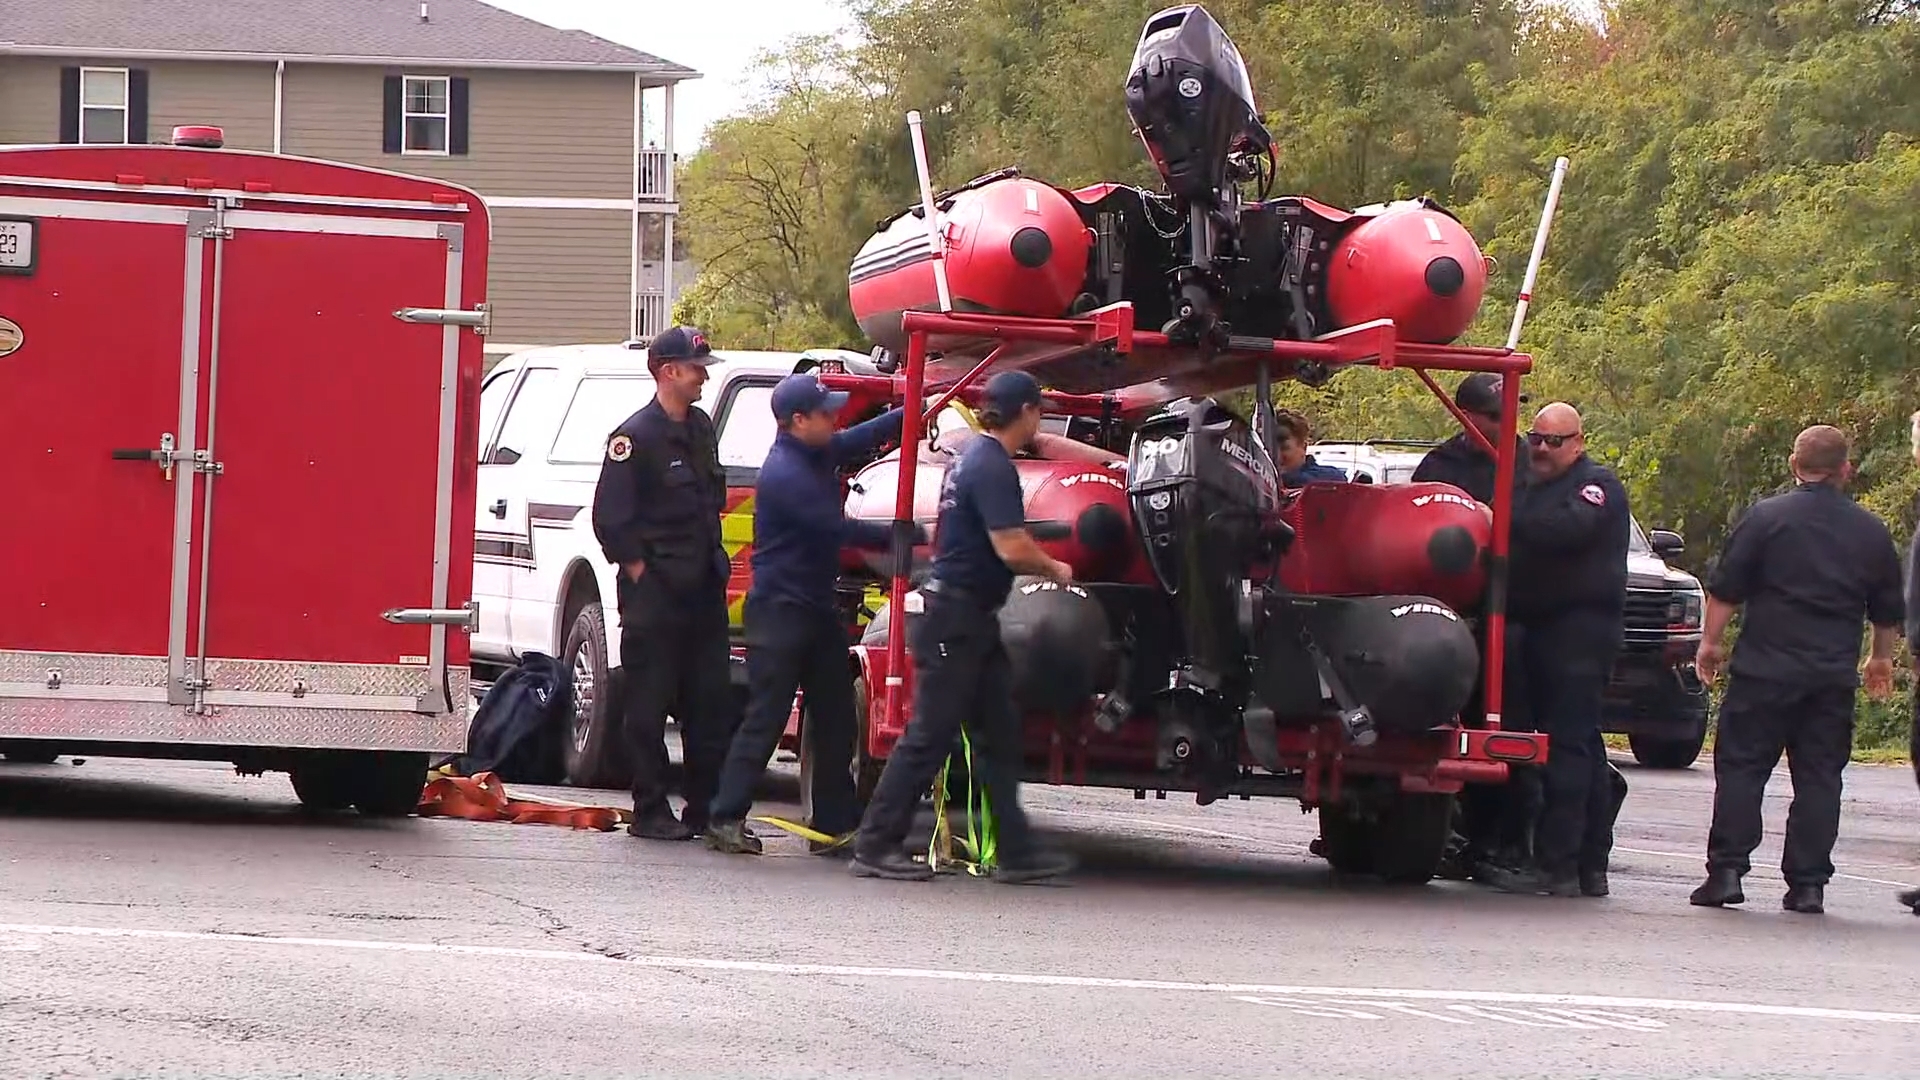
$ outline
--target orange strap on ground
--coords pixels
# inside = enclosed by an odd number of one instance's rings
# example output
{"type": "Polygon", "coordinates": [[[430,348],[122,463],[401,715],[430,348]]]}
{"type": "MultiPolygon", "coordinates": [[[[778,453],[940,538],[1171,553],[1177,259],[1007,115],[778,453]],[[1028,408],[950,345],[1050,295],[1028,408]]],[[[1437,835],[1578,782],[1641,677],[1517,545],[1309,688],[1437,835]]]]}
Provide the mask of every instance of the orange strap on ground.
{"type": "Polygon", "coordinates": [[[630,812],[616,808],[590,806],[560,802],[512,798],[494,773],[482,772],[472,777],[442,774],[433,776],[425,786],[416,813],[422,817],[453,817],[481,821],[503,821],[519,824],[547,824],[610,832],[630,818],[630,812]]]}

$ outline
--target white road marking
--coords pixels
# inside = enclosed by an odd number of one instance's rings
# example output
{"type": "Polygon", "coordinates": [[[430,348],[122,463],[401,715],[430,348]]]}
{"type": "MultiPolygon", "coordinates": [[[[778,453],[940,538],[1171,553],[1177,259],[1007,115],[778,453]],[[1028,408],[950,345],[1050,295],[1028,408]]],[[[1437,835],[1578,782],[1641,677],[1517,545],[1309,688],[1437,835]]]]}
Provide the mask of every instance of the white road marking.
{"type": "Polygon", "coordinates": [[[1416,1001],[1703,1013],[1920,1025],[1920,1013],[1912,1013],[1701,1000],[1491,991],[1307,986],[1142,979],[1053,974],[778,962],[666,956],[424,942],[285,937],[243,933],[0,923],[0,932],[35,936],[131,940],[165,940],[289,948],[307,948],[581,962],[663,969],[713,971],[798,977],[908,980],[1099,989],[1159,991],[1294,998],[1362,999],[1366,1002],[1416,1001]]]}
{"type": "MultiPolygon", "coordinates": [[[[1699,854],[1691,854],[1642,849],[1615,845],[1613,850],[1626,853],[1688,861],[1697,860],[1704,862],[1703,856],[1699,854]]],[[[1920,887],[1914,883],[1866,877],[1835,872],[1834,878],[1871,884],[1908,889],[1920,887]]]]}

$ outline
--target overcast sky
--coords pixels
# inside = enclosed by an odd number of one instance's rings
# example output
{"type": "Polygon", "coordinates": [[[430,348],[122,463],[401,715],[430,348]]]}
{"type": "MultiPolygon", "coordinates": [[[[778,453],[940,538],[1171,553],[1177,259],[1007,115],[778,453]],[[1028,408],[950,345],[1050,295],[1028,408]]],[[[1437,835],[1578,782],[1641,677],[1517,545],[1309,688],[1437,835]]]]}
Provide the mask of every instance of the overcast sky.
{"type": "Polygon", "coordinates": [[[701,71],[702,78],[682,83],[676,91],[675,120],[677,148],[684,153],[694,149],[705,126],[740,107],[748,91],[740,73],[759,50],[776,48],[796,34],[843,31],[850,23],[839,0],[487,0],[498,7],[562,28],[582,30],[701,71]]]}

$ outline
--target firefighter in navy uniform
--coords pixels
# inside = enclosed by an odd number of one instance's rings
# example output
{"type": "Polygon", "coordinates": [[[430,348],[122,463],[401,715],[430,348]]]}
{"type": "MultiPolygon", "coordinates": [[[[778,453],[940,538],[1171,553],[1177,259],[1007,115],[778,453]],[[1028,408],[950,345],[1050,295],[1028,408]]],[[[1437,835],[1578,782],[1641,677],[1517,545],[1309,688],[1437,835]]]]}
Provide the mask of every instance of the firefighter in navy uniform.
{"type": "MultiPolygon", "coordinates": [[[[1470,784],[1460,796],[1457,830],[1442,875],[1457,879],[1478,876],[1485,879],[1494,866],[1523,867],[1530,855],[1532,822],[1538,814],[1540,781],[1534,768],[1511,765],[1507,784],[1470,784]]],[[[1412,474],[1412,482],[1452,484],[1490,509],[1494,500],[1497,459],[1467,432],[1461,432],[1428,452],[1412,474]]],[[[1467,375],[1457,386],[1453,402],[1490,446],[1501,437],[1503,403],[1501,375],[1480,372],[1467,375]]],[[[1502,727],[1509,730],[1529,730],[1520,628],[1510,622],[1505,631],[1502,727]]],[[[1513,485],[1516,507],[1528,475],[1528,452],[1523,440],[1516,436],[1513,485]]],[[[1483,686],[1477,682],[1472,697],[1461,712],[1470,717],[1484,713],[1483,686]]],[[[1474,621],[1477,644],[1485,650],[1486,612],[1467,613],[1474,621]]]]}
{"type": "Polygon", "coordinates": [[[1018,799],[1022,725],[1013,697],[1010,666],[997,613],[1011,592],[1016,572],[1043,575],[1062,584],[1072,580],[1071,568],[1040,549],[1025,526],[1024,497],[1011,454],[1032,442],[1041,424],[1042,395],[1038,383],[1025,372],[1003,372],[986,381],[978,416],[987,437],[971,439],[959,461],[948,469],[941,488],[930,579],[906,599],[906,630],[913,666],[913,712],[885,767],[854,842],[852,870],[856,876],[922,881],[934,875],[928,866],[914,862],[902,847],[921,795],[927,792],[965,725],[975,748],[973,762],[997,827],[1000,857],[994,880],[1018,884],[1056,877],[1071,869],[1070,859],[1038,848],[1018,799]]]}
{"type": "Polygon", "coordinates": [[[1745,902],[1741,882],[1763,833],[1762,806],[1766,784],[1785,751],[1794,793],[1788,814],[1780,868],[1788,887],[1781,904],[1788,911],[1817,915],[1824,911],[1824,886],[1834,873],[1831,856],[1841,817],[1842,774],[1851,757],[1863,621],[1872,626],[1871,653],[1865,668],[1865,688],[1876,698],[1891,693],[1893,638],[1907,618],[1898,554],[1885,523],[1845,495],[1850,446],[1839,429],[1820,424],[1799,433],[1789,461],[1797,487],[1757,502],[1733,528],[1706,584],[1707,608],[1695,665],[1703,680],[1713,681],[1725,659],[1722,637],[1736,608],[1745,610],[1718,716],[1714,761],[1715,797],[1707,850],[1707,878],[1689,897],[1694,905],[1715,907],[1745,902]]]}
{"type": "Polygon", "coordinates": [[[654,400],[622,423],[609,438],[593,505],[593,528],[607,560],[615,564],[621,625],[620,656],[625,673],[624,728],[632,753],[634,817],[629,834],[650,839],[687,840],[703,830],[718,771],[730,739],[731,701],[726,585],[731,563],[722,545],[720,521],[727,487],[711,418],[696,405],[714,359],[703,335],[696,329],[675,326],[655,337],[647,353],[656,388],[654,400]],[[669,766],[664,730],[669,711],[679,721],[682,735],[684,815],[676,818],[667,799],[669,766]]]}
{"type": "MultiPolygon", "coordinates": [[[[844,431],[836,431],[836,418],[850,395],[830,390],[814,374],[791,374],[774,388],[770,404],[780,431],[758,474],[754,507],[752,582],[744,607],[749,693],[744,719],[734,735],[711,806],[705,841],[714,851],[759,854],[763,846],[744,826],[756,783],[762,778],[789,718],[798,689],[805,694],[804,736],[811,761],[811,828],[839,839],[851,835],[858,823],[859,809],[850,764],[858,729],[845,629],[835,601],[842,547],[885,548],[891,538],[889,525],[848,519],[843,512],[838,470],[900,436],[904,413],[898,407],[844,431]]],[[[809,841],[814,852],[844,851],[844,846],[809,841]]]]}
{"type": "Polygon", "coordinates": [[[1601,729],[1602,699],[1622,637],[1631,519],[1625,490],[1613,472],[1587,457],[1581,415],[1568,403],[1552,403],[1539,410],[1528,433],[1531,477],[1514,512],[1510,610],[1523,635],[1521,648],[1530,719],[1550,740],[1531,866],[1524,868],[1489,867],[1486,880],[1503,890],[1558,896],[1605,896],[1616,804],[1601,729]]]}

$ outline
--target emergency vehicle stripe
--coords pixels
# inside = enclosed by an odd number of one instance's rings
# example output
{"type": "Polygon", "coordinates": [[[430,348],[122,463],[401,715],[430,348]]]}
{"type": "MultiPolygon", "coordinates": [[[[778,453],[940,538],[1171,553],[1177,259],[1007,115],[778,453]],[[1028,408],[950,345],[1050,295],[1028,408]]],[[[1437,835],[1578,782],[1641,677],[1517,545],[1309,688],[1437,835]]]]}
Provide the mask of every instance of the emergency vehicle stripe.
{"type": "MultiPolygon", "coordinates": [[[[753,496],[749,494],[730,506],[721,519],[722,544],[733,566],[732,577],[736,580],[743,580],[747,574],[747,561],[751,554],[753,534],[753,496]]],[[[737,629],[743,625],[745,592],[730,599],[728,613],[730,627],[737,629]]]]}

